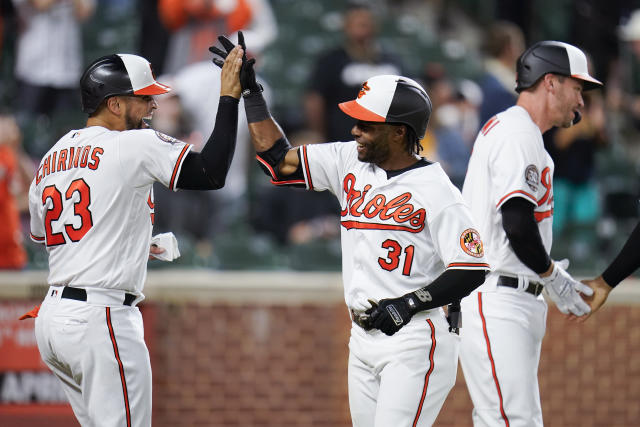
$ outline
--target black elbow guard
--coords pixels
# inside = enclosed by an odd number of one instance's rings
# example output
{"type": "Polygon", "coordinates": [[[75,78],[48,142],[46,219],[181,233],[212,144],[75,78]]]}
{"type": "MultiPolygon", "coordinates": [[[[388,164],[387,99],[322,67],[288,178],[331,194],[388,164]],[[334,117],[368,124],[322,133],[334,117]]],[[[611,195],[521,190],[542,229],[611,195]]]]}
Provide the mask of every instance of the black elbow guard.
{"type": "Polygon", "coordinates": [[[261,168],[265,174],[271,178],[271,183],[275,185],[306,186],[300,162],[298,167],[294,173],[287,175],[282,175],[279,171],[280,165],[289,151],[292,147],[287,139],[283,137],[276,141],[272,147],[265,151],[257,153],[256,158],[261,168]]]}

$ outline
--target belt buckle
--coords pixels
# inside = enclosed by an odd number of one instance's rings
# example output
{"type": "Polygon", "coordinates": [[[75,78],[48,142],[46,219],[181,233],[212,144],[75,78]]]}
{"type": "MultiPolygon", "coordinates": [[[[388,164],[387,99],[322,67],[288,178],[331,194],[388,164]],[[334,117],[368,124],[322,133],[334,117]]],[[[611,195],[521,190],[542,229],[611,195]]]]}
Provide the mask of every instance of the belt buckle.
{"type": "Polygon", "coordinates": [[[534,295],[537,296],[542,292],[544,286],[543,283],[539,282],[533,282],[534,288],[534,295]]]}

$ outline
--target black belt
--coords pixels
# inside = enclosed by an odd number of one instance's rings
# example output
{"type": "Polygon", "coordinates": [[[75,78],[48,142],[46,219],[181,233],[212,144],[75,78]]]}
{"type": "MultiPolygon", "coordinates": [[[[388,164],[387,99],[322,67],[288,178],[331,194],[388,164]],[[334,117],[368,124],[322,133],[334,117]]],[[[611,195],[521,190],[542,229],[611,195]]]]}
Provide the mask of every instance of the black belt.
{"type": "MultiPolygon", "coordinates": [[[[500,275],[498,279],[497,284],[499,286],[504,286],[518,289],[518,278],[511,277],[507,276],[500,275]]],[[[527,287],[525,291],[537,297],[542,292],[544,285],[538,282],[529,282],[527,287]]]]}
{"type": "MultiPolygon", "coordinates": [[[[71,299],[81,301],[87,301],[87,294],[85,289],[79,288],[69,287],[65,286],[62,291],[61,298],[71,299]]],[[[123,305],[131,306],[131,305],[136,298],[134,294],[125,293],[125,297],[124,300],[123,305]]]]}

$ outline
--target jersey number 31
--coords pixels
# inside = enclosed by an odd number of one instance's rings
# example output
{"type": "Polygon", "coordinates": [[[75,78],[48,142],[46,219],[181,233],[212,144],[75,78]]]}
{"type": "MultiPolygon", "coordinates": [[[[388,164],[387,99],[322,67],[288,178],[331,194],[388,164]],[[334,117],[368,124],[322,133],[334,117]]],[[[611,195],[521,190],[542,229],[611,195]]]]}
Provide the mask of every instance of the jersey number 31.
{"type": "MultiPolygon", "coordinates": [[[[382,243],[382,248],[387,249],[388,251],[386,258],[379,257],[378,260],[379,265],[384,269],[388,271],[392,271],[399,267],[401,255],[403,251],[401,245],[396,240],[388,239],[382,243]]],[[[405,256],[403,266],[402,274],[406,276],[410,276],[414,252],[414,245],[410,245],[404,248],[404,252],[405,256]]]]}
{"type": "MultiPolygon", "coordinates": [[[[93,225],[92,216],[89,206],[91,201],[90,192],[90,187],[82,178],[72,181],[64,194],[65,200],[71,200],[75,193],[78,193],[78,199],[73,205],[74,215],[80,217],[80,226],[76,228],[73,224],[64,224],[64,230],[71,241],[75,242],[80,241],[93,225]]],[[[63,203],[62,194],[55,185],[51,185],[44,188],[42,195],[42,203],[46,206],[47,200],[51,199],[51,208],[47,209],[44,220],[47,246],[55,246],[67,243],[66,239],[63,232],[53,232],[52,227],[52,222],[57,221],[60,217],[64,208],[63,203]]]]}

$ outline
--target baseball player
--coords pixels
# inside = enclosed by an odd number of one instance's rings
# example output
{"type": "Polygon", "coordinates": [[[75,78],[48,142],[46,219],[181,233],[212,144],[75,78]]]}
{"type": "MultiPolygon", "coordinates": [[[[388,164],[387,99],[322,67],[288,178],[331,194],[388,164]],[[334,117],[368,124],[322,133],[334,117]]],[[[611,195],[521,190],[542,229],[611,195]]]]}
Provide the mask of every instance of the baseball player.
{"type": "MultiPolygon", "coordinates": [[[[344,294],[352,319],[348,379],[350,409],[353,425],[361,427],[431,426],[456,378],[458,349],[457,312],[451,309],[449,325],[441,307],[467,295],[483,281],[488,265],[484,257],[482,242],[460,193],[451,183],[439,164],[418,157],[419,138],[424,136],[431,111],[431,101],[421,86],[411,79],[395,75],[378,75],[365,82],[355,100],[339,104],[342,111],[357,120],[352,130],[355,141],[308,145],[293,149],[269,113],[253,71],[253,60],[244,58],[240,76],[248,122],[258,160],[275,185],[296,185],[311,190],[332,192],[341,204],[341,230],[344,294]]],[[[234,45],[223,38],[227,51],[234,45]]],[[[214,49],[214,53],[224,57],[224,51],[214,49]]]]}
{"type": "Polygon", "coordinates": [[[151,426],[152,383],[149,355],[144,341],[142,316],[136,305],[144,299],[143,291],[153,223],[153,182],[159,182],[171,189],[214,190],[222,187],[234,152],[240,92],[237,76],[241,63],[242,50],[238,48],[231,52],[224,64],[221,77],[221,93],[215,128],[201,153],[192,152],[190,145],[150,129],[147,123],[157,106],[152,96],[168,92],[170,88],[156,81],[149,62],[140,56],[125,54],[109,55],[94,61],[85,71],[80,81],[83,111],[89,115],[85,128],[70,131],[57,142],[42,159],[30,188],[31,239],[45,245],[49,255],[48,291],[39,311],[34,312],[37,344],[43,360],[59,379],[80,424],[84,426],[151,426]]]}
{"type": "Polygon", "coordinates": [[[474,406],[473,421],[475,426],[542,426],[542,417],[537,378],[537,372],[542,339],[545,332],[547,306],[541,293],[544,288],[562,313],[580,316],[590,311],[578,292],[591,293],[589,288],[573,279],[566,271],[565,263],[552,261],[549,256],[552,242],[553,194],[553,161],[544,148],[542,133],[555,126],[568,127],[576,123],[583,105],[582,91],[600,87],[601,83],[589,75],[585,53],[570,44],[545,40],[534,45],[524,52],[517,61],[517,91],[519,95],[516,105],[492,117],[480,131],[475,142],[462,193],[478,223],[480,233],[484,237],[486,256],[493,269],[483,284],[461,302],[465,320],[461,335],[461,364],[474,406]]]}

